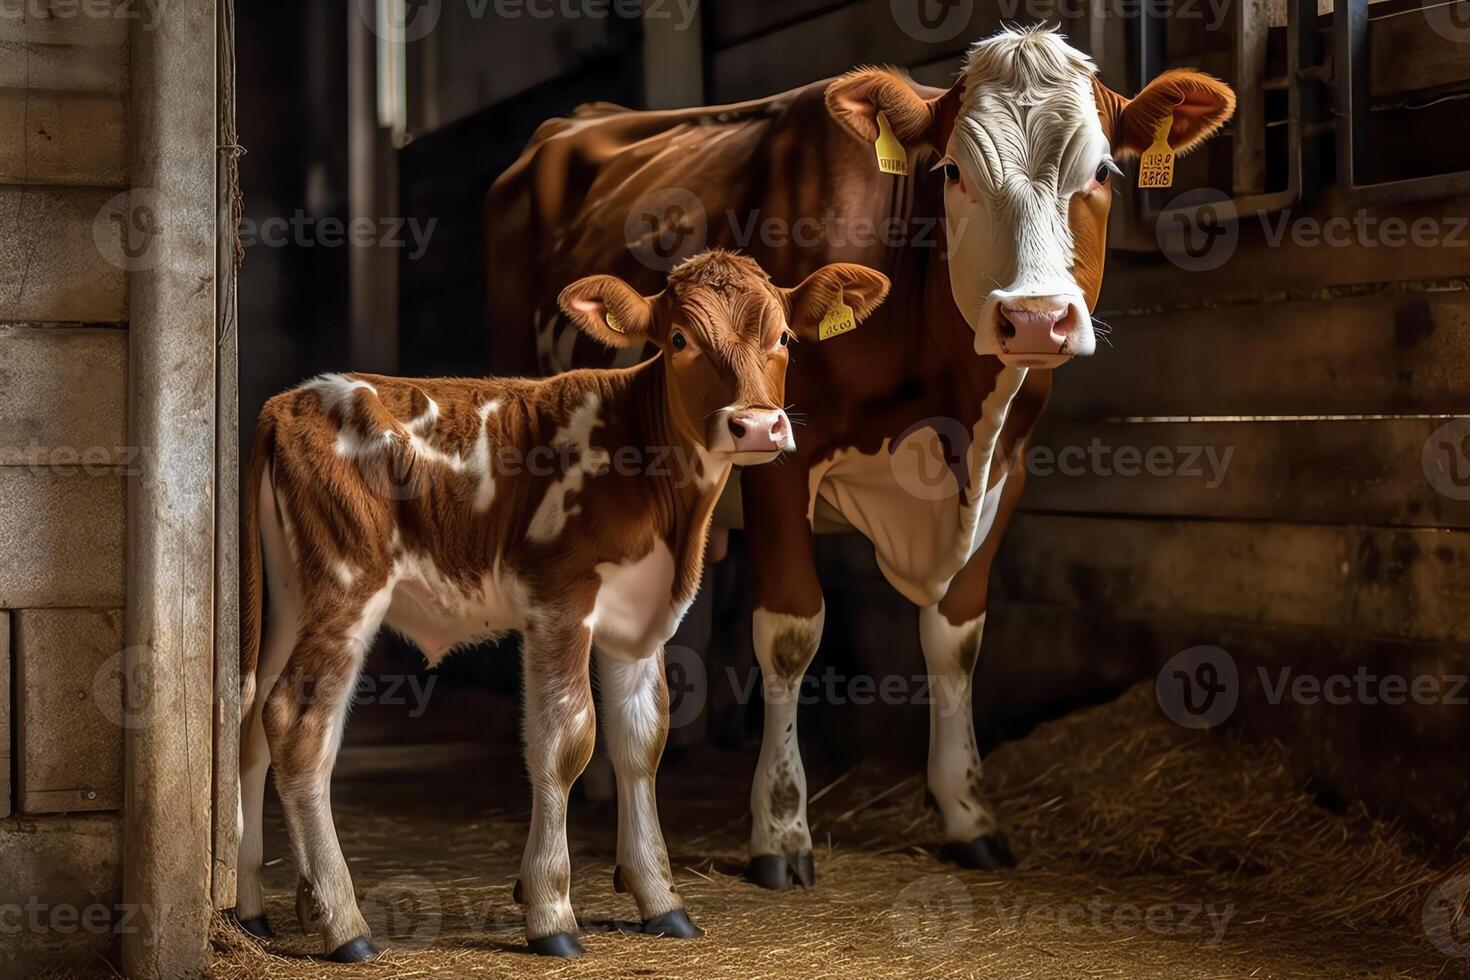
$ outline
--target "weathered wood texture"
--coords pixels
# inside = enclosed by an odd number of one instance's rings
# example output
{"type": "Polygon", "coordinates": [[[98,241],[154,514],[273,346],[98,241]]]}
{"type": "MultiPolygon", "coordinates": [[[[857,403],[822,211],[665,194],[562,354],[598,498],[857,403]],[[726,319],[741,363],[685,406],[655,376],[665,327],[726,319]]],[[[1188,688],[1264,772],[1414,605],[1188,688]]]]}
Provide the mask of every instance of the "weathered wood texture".
{"type": "Polygon", "coordinates": [[[8,931],[0,946],[0,977],[40,976],[47,967],[95,972],[99,959],[110,956],[117,931],[135,925],[150,910],[133,910],[114,925],[121,890],[121,820],[115,815],[91,814],[35,820],[16,818],[0,821],[0,889],[0,907],[45,910],[38,914],[41,927],[8,931]]]}
{"type": "Polygon", "coordinates": [[[0,321],[68,321],[114,323],[126,320],[126,286],[123,266],[108,260],[99,249],[98,240],[121,244],[125,229],[109,220],[114,192],[106,190],[0,186],[0,290],[0,321]]]}
{"type": "Polygon", "coordinates": [[[111,16],[97,16],[98,4],[48,5],[16,2],[0,19],[0,183],[57,184],[122,188],[127,182],[128,15],[147,16],[148,5],[117,0],[111,16]]]}
{"type": "Polygon", "coordinates": [[[212,907],[210,891],[214,626],[214,531],[217,154],[216,3],[212,0],[173,0],[153,31],[136,21],[131,32],[132,178],[136,185],[152,189],[157,223],[152,245],[157,259],[129,274],[130,404],[131,439],[148,449],[129,485],[129,540],[124,673],[126,703],[144,712],[144,720],[126,728],[124,900],[160,912],[155,920],[122,937],[122,966],[129,975],[167,977],[197,976],[208,962],[208,931],[212,907]]]}
{"type": "Polygon", "coordinates": [[[16,698],[18,727],[18,812],[35,814],[119,809],[122,803],[123,735],[128,720],[122,698],[122,616],[120,610],[64,609],[28,609],[15,613],[16,698]]]}
{"type": "Polygon", "coordinates": [[[44,467],[0,466],[0,578],[0,609],[46,606],[87,606],[110,607],[122,604],[123,574],[125,480],[107,467],[100,474],[80,465],[44,467]]]}
{"type": "Polygon", "coordinates": [[[127,340],[125,331],[114,329],[85,329],[66,326],[29,324],[0,327],[0,465],[45,465],[102,467],[125,463],[131,454],[127,449],[125,393],[126,387],[127,340]]]}
{"type": "Polygon", "coordinates": [[[12,810],[12,765],[11,680],[12,672],[11,615],[5,611],[0,611],[0,819],[8,817],[12,810]]]}

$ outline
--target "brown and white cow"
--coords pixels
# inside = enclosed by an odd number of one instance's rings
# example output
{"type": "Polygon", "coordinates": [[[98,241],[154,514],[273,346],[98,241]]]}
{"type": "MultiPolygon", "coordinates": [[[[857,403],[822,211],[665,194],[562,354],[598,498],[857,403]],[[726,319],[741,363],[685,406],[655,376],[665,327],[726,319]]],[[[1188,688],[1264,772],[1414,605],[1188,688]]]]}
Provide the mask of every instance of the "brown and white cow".
{"type": "Polygon", "coordinates": [[[668,725],[662,650],[698,588],[710,517],[734,464],[759,464],[795,448],[783,401],[790,335],[812,337],[822,316],[840,297],[863,318],[884,298],[888,280],[861,266],[829,264],[790,289],[777,288],[751,259],[716,250],[676,267],[662,292],[646,297],[611,275],[581,279],[560,294],[560,308],[593,338],[614,347],[652,343],[661,355],[632,369],[575,371],[546,380],[403,379],[351,374],[323,375],[267,402],[261,414],[252,456],[244,521],[247,614],[242,642],[242,836],[236,916],[248,931],[265,937],[261,811],[266,772],[272,763],[299,874],[298,913],[306,930],[318,930],[331,959],[352,962],[374,955],[329,811],[329,781],[356,678],[373,637],[384,624],[414,642],[434,665],[456,647],[515,629],[524,633],[525,757],[533,792],[532,824],[517,888],[534,952],[577,955],[565,823],[568,791],[592,753],[595,728],[589,659],[596,650],[605,727],[620,791],[616,878],[635,898],[647,933],[698,936],[674,887],[655,807],[654,780],[668,725]],[[269,627],[261,650],[262,549],[270,603],[269,627]]]}
{"type": "Polygon", "coordinates": [[[635,282],[650,281],[649,249],[703,229],[712,245],[739,244],[776,275],[793,277],[832,260],[860,262],[888,275],[894,294],[869,324],[838,342],[802,346],[790,369],[789,388],[795,408],[816,408],[792,465],[746,470],[730,489],[743,494],[743,520],[762,529],[748,538],[756,607],[753,632],[766,700],[764,739],[751,796],[750,878],[771,889],[815,882],[794,693],[819,644],[826,607],[813,564],[813,534],[855,530],[870,539],[886,580],[920,607],[920,642],[933,693],[928,787],[942,816],[943,854],[968,867],[992,868],[1012,860],[984,794],[971,714],[970,678],[982,641],[990,564],[1023,488],[1024,470],[1014,464],[1049,394],[1052,368],[1095,349],[1091,315],[1103,274],[1107,215],[1119,162],[1142,153],[1166,119],[1168,144],[1183,154],[1215,132],[1233,112],[1234,96],[1225,84],[1192,70],[1168,70],[1130,100],[1102,85],[1090,60],[1053,31],[1007,30],[974,45],[956,82],[948,89],[924,88],[893,69],[868,68],[760,100],[712,108],[637,113],[599,104],[546,124],[488,195],[487,232],[492,309],[541,325],[534,339],[496,335],[492,341],[507,363],[526,363],[534,347],[545,372],[588,360],[554,313],[552,283],[590,268],[611,268],[635,282]],[[881,112],[902,144],[908,176],[881,173],[874,156],[881,112]],[[643,212],[669,204],[667,227],[645,225],[643,212]],[[942,478],[937,485],[923,471],[937,460],[942,478]]]}

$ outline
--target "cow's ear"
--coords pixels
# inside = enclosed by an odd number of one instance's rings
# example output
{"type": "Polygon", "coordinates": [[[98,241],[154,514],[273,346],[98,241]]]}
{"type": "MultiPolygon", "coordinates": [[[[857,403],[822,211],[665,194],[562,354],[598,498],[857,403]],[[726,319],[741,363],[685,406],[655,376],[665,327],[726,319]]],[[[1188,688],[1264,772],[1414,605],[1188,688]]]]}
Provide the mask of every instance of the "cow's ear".
{"type": "Polygon", "coordinates": [[[1235,94],[1228,85],[1206,74],[1188,69],[1175,69],[1163,73],[1151,82],[1133,100],[1121,100],[1121,106],[1114,109],[1116,119],[1111,136],[1114,155],[1142,154],[1153,142],[1155,132],[1162,120],[1171,113],[1173,119],[1168,138],[1169,145],[1178,154],[1189,152],[1220,128],[1233,114],[1236,102],[1235,94]]]}
{"type": "Polygon", "coordinates": [[[943,152],[960,98],[959,84],[939,96],[929,99],[922,98],[907,78],[888,68],[864,68],[852,71],[832,82],[825,92],[826,106],[835,119],[860,139],[870,143],[877,140],[879,132],[876,116],[882,110],[892,127],[895,135],[907,149],[927,147],[943,152]]]}
{"type": "Polygon", "coordinates": [[[802,340],[818,339],[820,325],[825,317],[836,309],[839,300],[852,309],[855,321],[861,322],[881,304],[889,291],[890,281],[886,276],[863,265],[848,263],[835,263],[823,267],[812,273],[796,287],[781,290],[787,302],[789,325],[802,340]]]}
{"type": "Polygon", "coordinates": [[[652,339],[650,334],[653,323],[653,298],[644,297],[619,277],[608,275],[596,275],[576,281],[561,292],[558,302],[564,313],[589,335],[607,346],[616,348],[640,345],[652,339]]]}

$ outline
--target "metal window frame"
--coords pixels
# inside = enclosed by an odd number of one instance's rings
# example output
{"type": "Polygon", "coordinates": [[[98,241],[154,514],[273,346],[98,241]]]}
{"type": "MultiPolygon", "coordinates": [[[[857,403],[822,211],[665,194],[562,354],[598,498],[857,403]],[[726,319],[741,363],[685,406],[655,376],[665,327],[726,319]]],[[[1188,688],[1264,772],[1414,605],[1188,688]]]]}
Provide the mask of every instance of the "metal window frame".
{"type": "Polygon", "coordinates": [[[1337,184],[1348,201],[1354,204],[1400,203],[1470,193],[1470,170],[1395,180],[1360,182],[1356,134],[1365,130],[1371,108],[1370,96],[1371,78],[1368,26],[1368,0],[1335,0],[1332,23],[1336,98],[1338,108],[1337,141],[1337,184]]]}

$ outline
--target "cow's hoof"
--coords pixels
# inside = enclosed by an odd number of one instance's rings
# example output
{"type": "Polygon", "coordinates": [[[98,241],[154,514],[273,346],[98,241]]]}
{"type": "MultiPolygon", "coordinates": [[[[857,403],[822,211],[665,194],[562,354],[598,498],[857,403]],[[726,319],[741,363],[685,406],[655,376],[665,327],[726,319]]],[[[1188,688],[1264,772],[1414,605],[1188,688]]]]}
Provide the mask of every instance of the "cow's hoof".
{"type": "Polygon", "coordinates": [[[783,854],[756,855],[750,859],[745,874],[747,880],[766,889],[780,891],[789,889],[795,883],[807,888],[814,887],[816,881],[812,851],[804,851],[791,858],[783,854]]]}
{"type": "Polygon", "coordinates": [[[258,939],[267,940],[277,938],[270,926],[266,915],[262,914],[257,916],[243,919],[235,915],[235,922],[246,933],[258,939]]]}
{"type": "Polygon", "coordinates": [[[940,848],[940,858],[969,869],[991,871],[1015,867],[1015,859],[1004,836],[998,832],[990,835],[985,835],[966,842],[947,842],[940,848]]]}
{"type": "Polygon", "coordinates": [[[575,936],[567,932],[562,932],[547,936],[528,940],[528,945],[531,952],[537,955],[566,958],[573,958],[582,954],[584,949],[575,936]]]}
{"type": "Polygon", "coordinates": [[[329,954],[328,959],[336,963],[355,963],[364,962],[372,959],[378,955],[379,950],[372,942],[365,937],[359,937],[344,944],[329,954]]]}
{"type": "Polygon", "coordinates": [[[678,939],[695,939],[704,936],[704,931],[692,922],[684,908],[677,908],[647,920],[643,924],[643,933],[678,939]]]}

